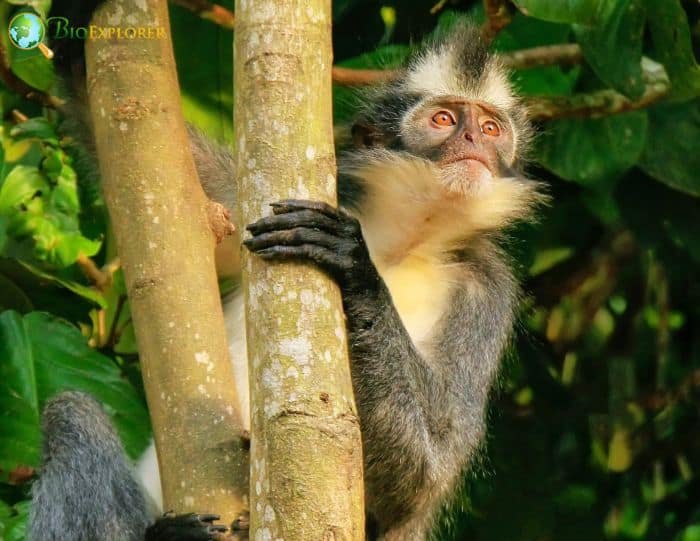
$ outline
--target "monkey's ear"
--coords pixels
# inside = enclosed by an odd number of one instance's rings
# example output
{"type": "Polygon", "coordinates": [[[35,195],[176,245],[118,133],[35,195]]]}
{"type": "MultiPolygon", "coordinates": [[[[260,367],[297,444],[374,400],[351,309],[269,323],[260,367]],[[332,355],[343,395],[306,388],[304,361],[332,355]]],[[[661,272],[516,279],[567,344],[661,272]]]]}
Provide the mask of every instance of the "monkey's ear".
{"type": "Polygon", "coordinates": [[[351,133],[353,142],[355,146],[359,148],[372,147],[384,144],[384,134],[375,127],[367,124],[360,123],[356,123],[352,126],[351,133]]]}

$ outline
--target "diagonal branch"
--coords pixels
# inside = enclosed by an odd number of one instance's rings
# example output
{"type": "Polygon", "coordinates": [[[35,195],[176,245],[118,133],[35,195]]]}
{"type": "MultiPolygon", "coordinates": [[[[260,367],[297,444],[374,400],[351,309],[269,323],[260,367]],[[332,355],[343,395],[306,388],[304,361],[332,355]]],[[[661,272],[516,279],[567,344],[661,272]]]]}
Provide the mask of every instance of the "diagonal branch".
{"type": "Polygon", "coordinates": [[[535,47],[500,54],[500,57],[505,66],[511,69],[525,69],[556,64],[559,65],[571,65],[580,63],[583,59],[583,55],[579,44],[567,43],[552,45],[535,47]]]}
{"type": "Polygon", "coordinates": [[[536,98],[528,98],[527,103],[529,117],[534,120],[549,120],[574,117],[595,117],[621,113],[645,108],[663,98],[670,89],[670,83],[663,66],[644,57],[642,63],[643,76],[646,86],[644,94],[638,100],[632,100],[612,89],[607,89],[589,93],[564,96],[536,98]]]}

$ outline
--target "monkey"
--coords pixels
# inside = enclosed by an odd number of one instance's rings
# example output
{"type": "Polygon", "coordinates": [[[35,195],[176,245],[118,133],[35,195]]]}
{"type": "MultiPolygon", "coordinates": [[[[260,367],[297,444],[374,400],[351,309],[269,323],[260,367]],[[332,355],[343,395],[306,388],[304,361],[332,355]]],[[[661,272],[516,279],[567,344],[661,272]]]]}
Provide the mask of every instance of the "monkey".
{"type": "MultiPolygon", "coordinates": [[[[340,153],[338,168],[338,207],[316,201],[289,199],[272,203],[270,214],[247,226],[241,243],[252,255],[266,260],[307,262],[328,274],[339,287],[346,319],[352,382],[359,415],[363,445],[367,538],[385,541],[425,540],[440,508],[450,497],[482,446],[486,429],[486,405],[514,325],[520,292],[512,266],[501,246],[504,233],[517,221],[532,219],[545,198],[539,183],[524,176],[524,164],[532,132],[525,109],[497,58],[488,52],[475,25],[462,21],[412,54],[395,78],[364,92],[351,132],[351,144],[340,153]]],[[[29,539],[212,539],[220,530],[213,515],[165,515],[152,524],[136,495],[141,488],[118,449],[116,436],[102,437],[110,428],[94,401],[71,392],[51,400],[44,414],[45,451],[42,472],[34,487],[29,539]],[[83,460],[87,449],[101,475],[94,480],[101,484],[111,470],[112,500],[100,499],[101,508],[91,507],[87,498],[51,514],[65,503],[59,486],[71,475],[69,466],[83,460]],[[85,517],[92,513],[104,515],[87,526],[85,517]],[[87,438],[71,438],[72,433],[87,434],[87,438]]],[[[192,150],[205,192],[235,212],[235,196],[229,183],[236,169],[228,151],[190,131],[192,150]]],[[[241,290],[222,300],[242,410],[248,411],[247,373],[241,290]]],[[[75,479],[73,489],[90,494],[92,479],[75,479]]]]}

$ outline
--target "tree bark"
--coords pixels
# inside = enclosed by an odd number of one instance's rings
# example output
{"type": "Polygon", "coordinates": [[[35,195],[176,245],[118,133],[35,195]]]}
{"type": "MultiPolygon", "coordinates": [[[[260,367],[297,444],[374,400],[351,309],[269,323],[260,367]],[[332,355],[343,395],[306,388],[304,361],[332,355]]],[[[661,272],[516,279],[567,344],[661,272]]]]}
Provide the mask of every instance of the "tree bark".
{"type": "MultiPolygon", "coordinates": [[[[361,437],[351,384],[341,299],[334,283],[320,271],[306,264],[269,264],[243,253],[243,285],[246,298],[247,344],[251,374],[252,430],[251,459],[251,539],[320,540],[358,540],[364,538],[361,437]]],[[[235,112],[240,227],[270,213],[269,203],[286,198],[315,199],[335,203],[335,164],[331,110],[331,13],[329,0],[237,0],[236,5],[236,31],[234,40],[235,112]]]]}
{"type": "Polygon", "coordinates": [[[88,93],[106,203],[109,210],[126,279],[159,458],[165,510],[215,512],[228,522],[240,513],[248,491],[248,465],[240,437],[241,422],[235,394],[214,265],[214,238],[207,219],[208,202],[198,181],[185,130],[171,44],[166,0],[109,0],[97,11],[92,24],[102,27],[145,29],[148,37],[133,39],[97,39],[87,41],[88,93]]]}

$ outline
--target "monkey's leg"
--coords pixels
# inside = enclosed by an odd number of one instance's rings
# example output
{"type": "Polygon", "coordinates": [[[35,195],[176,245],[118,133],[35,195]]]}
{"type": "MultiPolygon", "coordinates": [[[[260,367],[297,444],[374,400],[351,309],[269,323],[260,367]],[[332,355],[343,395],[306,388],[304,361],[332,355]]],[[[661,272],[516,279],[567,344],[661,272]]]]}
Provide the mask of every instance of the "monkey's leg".
{"type": "Polygon", "coordinates": [[[145,541],[212,541],[217,539],[217,534],[225,532],[228,529],[222,525],[216,525],[212,523],[220,518],[218,515],[206,514],[193,514],[176,515],[172,513],[166,513],[147,529],[145,535],[145,541]]]}

